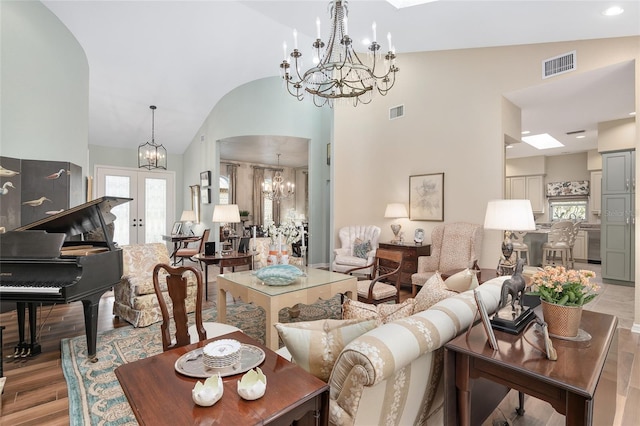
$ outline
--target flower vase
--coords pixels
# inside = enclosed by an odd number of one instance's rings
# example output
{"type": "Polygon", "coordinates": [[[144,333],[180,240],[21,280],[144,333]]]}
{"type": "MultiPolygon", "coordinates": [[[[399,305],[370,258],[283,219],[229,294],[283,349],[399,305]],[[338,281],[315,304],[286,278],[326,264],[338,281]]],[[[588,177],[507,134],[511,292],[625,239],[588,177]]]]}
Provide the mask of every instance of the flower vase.
{"type": "Polygon", "coordinates": [[[582,314],[582,306],[566,306],[549,303],[541,299],[544,320],[547,324],[549,333],[558,337],[573,338],[577,337],[582,314]]]}
{"type": "Polygon", "coordinates": [[[269,250],[267,260],[267,266],[278,264],[278,250],[277,245],[273,244],[269,245],[269,250]]]}
{"type": "Polygon", "coordinates": [[[279,263],[282,264],[287,264],[289,263],[288,248],[286,245],[281,245],[280,255],[280,259],[279,263]]]}

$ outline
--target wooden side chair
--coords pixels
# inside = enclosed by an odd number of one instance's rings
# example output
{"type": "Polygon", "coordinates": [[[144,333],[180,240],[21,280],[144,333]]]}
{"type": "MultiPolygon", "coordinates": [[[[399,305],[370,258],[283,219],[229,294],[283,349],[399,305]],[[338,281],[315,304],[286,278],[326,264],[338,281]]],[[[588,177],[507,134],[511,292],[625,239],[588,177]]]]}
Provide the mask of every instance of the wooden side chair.
{"type": "Polygon", "coordinates": [[[355,271],[363,269],[371,268],[371,279],[361,280],[357,282],[358,300],[365,303],[378,304],[390,301],[400,302],[400,288],[401,270],[403,262],[403,251],[384,249],[378,248],[375,255],[373,263],[368,265],[351,269],[346,273],[350,274],[355,271]]]}
{"type": "Polygon", "coordinates": [[[202,309],[204,289],[201,272],[192,266],[173,267],[167,264],[159,264],[154,267],[153,274],[153,282],[155,291],[161,311],[163,320],[161,327],[163,351],[168,350],[236,331],[241,331],[236,327],[225,324],[212,322],[202,323],[202,309]],[[190,273],[195,275],[197,283],[195,317],[195,324],[189,327],[186,306],[186,301],[188,296],[187,287],[187,277],[190,273]],[[163,296],[163,289],[169,296],[172,303],[172,311],[170,314],[167,302],[163,296]],[[170,337],[170,326],[172,317],[175,328],[175,338],[170,337]],[[161,284],[162,277],[166,277],[166,290],[161,284]]]}
{"type": "Polygon", "coordinates": [[[205,229],[200,237],[195,237],[184,242],[184,246],[176,251],[175,255],[176,261],[176,265],[179,263],[183,265],[185,258],[190,259],[195,255],[204,252],[204,244],[208,241],[210,233],[210,229],[205,229]],[[194,247],[188,245],[196,243],[194,247]]]}

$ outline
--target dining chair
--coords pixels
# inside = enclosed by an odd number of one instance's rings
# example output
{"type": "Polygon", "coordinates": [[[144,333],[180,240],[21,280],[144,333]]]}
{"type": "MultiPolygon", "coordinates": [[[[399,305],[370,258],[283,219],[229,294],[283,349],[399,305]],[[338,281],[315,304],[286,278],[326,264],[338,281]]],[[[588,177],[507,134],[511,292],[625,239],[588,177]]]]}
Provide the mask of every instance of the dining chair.
{"type": "Polygon", "coordinates": [[[206,228],[200,237],[194,237],[193,239],[185,240],[184,243],[184,247],[177,250],[175,254],[176,261],[176,265],[179,263],[184,265],[184,259],[191,259],[195,255],[204,252],[204,244],[208,241],[210,233],[210,229],[206,228]],[[197,243],[195,247],[188,245],[197,243]]]}
{"type": "Polygon", "coordinates": [[[204,289],[201,271],[191,266],[173,267],[167,264],[157,264],[153,271],[153,280],[154,288],[163,319],[161,326],[163,349],[165,351],[221,335],[242,330],[230,325],[213,322],[202,322],[202,315],[203,295],[204,289]],[[197,284],[195,318],[195,323],[189,327],[186,305],[187,293],[187,274],[195,275],[197,284]],[[172,302],[172,310],[170,313],[167,301],[162,295],[165,290],[172,302]],[[171,319],[174,323],[175,337],[171,336],[171,319]],[[161,282],[161,278],[165,278],[166,282],[164,286],[161,282]]]}
{"type": "Polygon", "coordinates": [[[404,253],[402,251],[377,248],[373,263],[368,265],[348,270],[347,275],[359,270],[371,268],[371,279],[358,280],[357,284],[358,300],[365,303],[378,304],[390,301],[400,302],[400,290],[401,270],[403,262],[404,253]]]}

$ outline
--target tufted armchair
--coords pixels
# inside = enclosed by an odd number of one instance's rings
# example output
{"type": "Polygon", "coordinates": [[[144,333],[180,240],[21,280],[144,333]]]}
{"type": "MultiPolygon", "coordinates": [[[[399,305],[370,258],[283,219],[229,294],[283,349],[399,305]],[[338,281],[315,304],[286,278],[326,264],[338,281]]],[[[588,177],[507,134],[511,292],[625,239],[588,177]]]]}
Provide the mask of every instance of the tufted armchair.
{"type": "MultiPolygon", "coordinates": [[[[339,238],[341,243],[341,247],[334,250],[335,257],[332,266],[332,271],[344,273],[352,269],[362,267],[373,264],[376,251],[381,230],[379,227],[371,225],[353,225],[344,227],[339,230],[339,238]],[[357,257],[354,247],[356,240],[363,242],[369,241],[371,249],[366,253],[366,257],[357,257]]],[[[359,270],[362,273],[371,274],[371,268],[359,270]]]]}
{"type": "Polygon", "coordinates": [[[412,294],[417,294],[418,286],[422,286],[436,271],[444,272],[454,269],[471,267],[480,257],[482,247],[483,229],[481,225],[461,222],[442,224],[435,227],[432,232],[431,241],[431,256],[420,256],[418,260],[417,273],[412,275],[412,294]]]}

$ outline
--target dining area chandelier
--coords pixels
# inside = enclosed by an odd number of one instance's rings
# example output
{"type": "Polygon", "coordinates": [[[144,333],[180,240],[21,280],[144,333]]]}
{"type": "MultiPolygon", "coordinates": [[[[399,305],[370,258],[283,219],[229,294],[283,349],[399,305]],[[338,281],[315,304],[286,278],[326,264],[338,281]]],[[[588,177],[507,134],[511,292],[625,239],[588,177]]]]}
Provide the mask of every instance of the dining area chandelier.
{"type": "Polygon", "coordinates": [[[281,154],[277,154],[278,160],[278,168],[270,182],[267,180],[264,181],[262,191],[264,197],[275,202],[279,203],[281,200],[290,198],[295,195],[295,184],[288,182],[285,185],[281,172],[279,160],[281,154]]]}
{"type": "Polygon", "coordinates": [[[155,169],[167,169],[167,152],[165,147],[161,144],[159,145],[155,143],[155,131],[154,133],[155,123],[154,118],[157,107],[151,104],[150,108],[152,112],[151,141],[138,146],[138,167],[150,170],[155,169]]]}
{"type": "Polygon", "coordinates": [[[369,104],[376,92],[383,96],[394,86],[396,74],[399,70],[395,63],[395,49],[391,43],[391,34],[387,34],[388,52],[383,55],[377,39],[376,23],[372,23],[373,39],[368,46],[365,61],[363,61],[353,48],[353,41],[348,34],[348,9],[346,0],[332,0],[329,5],[331,20],[331,28],[326,46],[321,38],[320,19],[316,19],[317,39],[312,43],[313,51],[313,66],[304,72],[303,67],[302,52],[298,50],[297,39],[297,32],[294,28],[294,50],[288,55],[285,41],[283,45],[284,58],[280,65],[281,73],[289,93],[301,101],[308,94],[316,106],[320,107],[326,105],[333,107],[335,100],[345,100],[356,106],[360,103],[369,104]]]}

